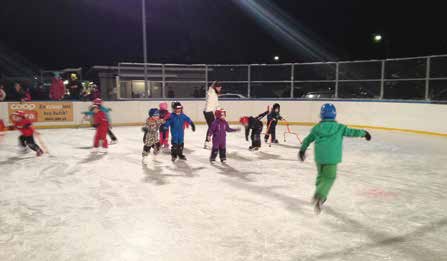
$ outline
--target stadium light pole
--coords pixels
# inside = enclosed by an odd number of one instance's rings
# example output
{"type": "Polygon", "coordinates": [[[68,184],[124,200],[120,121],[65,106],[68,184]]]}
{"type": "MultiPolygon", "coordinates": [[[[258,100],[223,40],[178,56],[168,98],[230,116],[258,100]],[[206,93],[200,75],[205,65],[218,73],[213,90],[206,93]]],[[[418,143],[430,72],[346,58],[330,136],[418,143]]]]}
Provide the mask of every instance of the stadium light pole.
{"type": "Polygon", "coordinates": [[[147,49],[147,40],[146,21],[146,0],[142,0],[142,26],[143,34],[142,32],[143,40],[143,47],[144,67],[144,81],[145,91],[145,95],[148,95],[148,74],[147,76],[148,69],[147,64],[148,60],[147,49]]]}

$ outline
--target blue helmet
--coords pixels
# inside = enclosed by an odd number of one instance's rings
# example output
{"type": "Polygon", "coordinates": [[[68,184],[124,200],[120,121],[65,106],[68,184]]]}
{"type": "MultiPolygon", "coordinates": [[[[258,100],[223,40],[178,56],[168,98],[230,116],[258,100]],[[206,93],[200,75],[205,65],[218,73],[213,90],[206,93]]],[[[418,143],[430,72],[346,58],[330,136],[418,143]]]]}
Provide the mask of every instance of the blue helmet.
{"type": "Polygon", "coordinates": [[[158,117],[159,115],[159,110],[156,108],[151,108],[148,113],[149,115],[149,117],[158,117]]]}
{"type": "Polygon", "coordinates": [[[336,117],[336,109],[334,105],[327,103],[329,104],[324,104],[321,108],[320,114],[320,118],[323,120],[328,119],[332,119],[333,121],[336,117]]]}

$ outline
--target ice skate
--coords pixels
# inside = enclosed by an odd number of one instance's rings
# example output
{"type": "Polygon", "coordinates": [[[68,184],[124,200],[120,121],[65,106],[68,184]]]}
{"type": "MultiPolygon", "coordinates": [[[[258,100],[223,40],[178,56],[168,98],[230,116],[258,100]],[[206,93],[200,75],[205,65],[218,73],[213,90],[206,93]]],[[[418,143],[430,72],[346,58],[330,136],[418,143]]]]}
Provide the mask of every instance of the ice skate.
{"type": "Polygon", "coordinates": [[[312,203],[314,206],[314,211],[316,215],[319,215],[321,212],[323,208],[323,203],[324,205],[325,200],[319,199],[321,198],[314,197],[312,201],[312,203]]]}
{"type": "Polygon", "coordinates": [[[225,159],[221,159],[221,163],[224,164],[228,163],[227,162],[227,160],[225,159]]]}
{"type": "Polygon", "coordinates": [[[216,162],[216,159],[210,158],[210,163],[213,164],[216,162]]]}
{"type": "Polygon", "coordinates": [[[177,160],[177,156],[174,156],[174,154],[171,158],[172,162],[175,162],[177,160]]]}
{"type": "Polygon", "coordinates": [[[181,160],[185,160],[186,161],[187,160],[186,156],[182,155],[180,155],[177,157],[181,160]]]}
{"type": "Polygon", "coordinates": [[[43,155],[45,153],[41,150],[39,150],[36,152],[36,156],[39,157],[43,155]]]}

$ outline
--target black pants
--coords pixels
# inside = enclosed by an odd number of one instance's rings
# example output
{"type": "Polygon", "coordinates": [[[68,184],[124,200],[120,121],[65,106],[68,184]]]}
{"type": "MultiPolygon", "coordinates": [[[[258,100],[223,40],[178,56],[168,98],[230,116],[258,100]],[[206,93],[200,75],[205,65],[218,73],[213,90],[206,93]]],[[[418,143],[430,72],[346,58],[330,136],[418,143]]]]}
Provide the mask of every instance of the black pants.
{"type": "Polygon", "coordinates": [[[156,143],[151,146],[144,145],[143,150],[144,151],[143,154],[147,154],[150,153],[151,148],[155,149],[154,150],[154,154],[157,154],[159,152],[160,148],[160,143],[158,142],[156,143]]]}
{"type": "Polygon", "coordinates": [[[264,138],[266,139],[264,140],[268,140],[269,136],[270,135],[271,135],[271,139],[273,143],[276,139],[276,129],[277,123],[276,121],[272,121],[271,124],[269,121],[268,126],[270,126],[270,128],[268,129],[266,134],[264,138]]]}
{"type": "Polygon", "coordinates": [[[26,137],[22,135],[20,136],[19,137],[19,142],[22,147],[28,147],[34,151],[41,151],[41,148],[35,143],[34,138],[35,137],[31,136],[26,137]]]}
{"type": "Polygon", "coordinates": [[[116,141],[117,139],[113,132],[112,133],[111,128],[108,129],[108,134],[110,137],[112,141],[116,141]]]}
{"type": "Polygon", "coordinates": [[[206,122],[208,126],[208,129],[206,135],[205,141],[208,142],[209,142],[208,137],[208,132],[212,124],[215,119],[214,112],[209,112],[203,111],[206,122]]]}
{"type": "Polygon", "coordinates": [[[173,142],[171,149],[171,156],[174,158],[180,157],[184,157],[183,152],[184,146],[183,142],[182,144],[174,144],[173,142]]]}
{"type": "Polygon", "coordinates": [[[216,159],[218,154],[219,154],[220,160],[222,161],[226,160],[226,148],[224,147],[222,148],[213,148],[212,150],[210,159],[213,161],[216,159]]]}
{"type": "Polygon", "coordinates": [[[262,127],[261,129],[253,129],[251,133],[252,148],[253,147],[261,147],[261,138],[260,136],[262,131],[262,127]]]}
{"type": "Polygon", "coordinates": [[[80,95],[81,91],[79,87],[77,88],[72,88],[70,89],[71,99],[75,100],[79,100],[80,99],[80,95]]]}

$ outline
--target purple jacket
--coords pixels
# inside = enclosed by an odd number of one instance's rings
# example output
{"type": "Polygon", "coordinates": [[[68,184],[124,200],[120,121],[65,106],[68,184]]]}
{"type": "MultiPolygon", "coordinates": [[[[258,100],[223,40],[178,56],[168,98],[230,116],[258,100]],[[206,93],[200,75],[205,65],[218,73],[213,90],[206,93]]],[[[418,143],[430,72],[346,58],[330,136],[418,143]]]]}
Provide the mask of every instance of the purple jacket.
{"type": "Polygon", "coordinates": [[[224,146],[226,145],[226,132],[233,132],[238,130],[230,128],[228,123],[226,120],[222,119],[216,119],[212,124],[208,132],[208,136],[213,136],[213,147],[224,146]]]}

